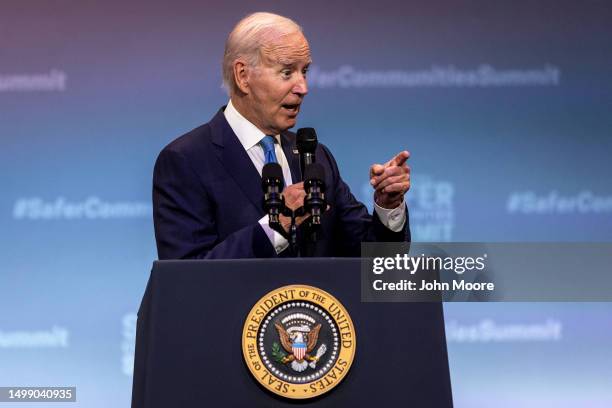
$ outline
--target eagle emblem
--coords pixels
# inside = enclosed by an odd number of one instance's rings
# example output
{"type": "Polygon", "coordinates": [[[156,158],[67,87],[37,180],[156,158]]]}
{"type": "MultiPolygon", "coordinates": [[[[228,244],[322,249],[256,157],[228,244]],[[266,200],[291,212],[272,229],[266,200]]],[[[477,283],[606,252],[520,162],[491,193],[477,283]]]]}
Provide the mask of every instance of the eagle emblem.
{"type": "Polygon", "coordinates": [[[312,354],[317,344],[320,330],[321,330],[321,324],[315,322],[314,318],[302,313],[297,313],[286,317],[281,321],[274,324],[279,336],[280,342],[286,353],[282,351],[278,343],[275,342],[272,346],[272,356],[278,362],[284,364],[289,364],[292,369],[297,372],[304,372],[308,367],[315,369],[317,363],[327,350],[326,344],[321,344],[314,355],[312,354]]]}
{"type": "Polygon", "coordinates": [[[289,285],[272,290],[261,298],[252,308],[245,320],[242,337],[242,348],[244,360],[254,378],[264,388],[274,394],[292,399],[308,399],[324,394],[338,385],[347,374],[354,360],[356,346],[355,329],[347,310],[333,295],[318,288],[306,285],[289,285]]]}

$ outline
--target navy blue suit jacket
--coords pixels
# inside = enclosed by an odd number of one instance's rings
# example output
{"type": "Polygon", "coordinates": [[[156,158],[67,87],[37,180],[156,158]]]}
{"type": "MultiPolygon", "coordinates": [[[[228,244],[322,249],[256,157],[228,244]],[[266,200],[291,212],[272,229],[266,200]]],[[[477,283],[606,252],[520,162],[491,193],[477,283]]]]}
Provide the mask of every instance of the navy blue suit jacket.
{"type": "MultiPolygon", "coordinates": [[[[155,164],[153,180],[153,209],[155,232],[159,259],[234,258],[277,257],[276,251],[258,221],[265,214],[262,208],[263,198],[260,175],[220,110],[211,121],[174,140],[162,150],[155,164]]],[[[410,241],[408,221],[401,232],[393,232],[384,226],[376,216],[369,215],[365,206],[356,200],[340,176],[336,162],[327,148],[319,143],[315,158],[325,169],[327,190],[326,195],[330,208],[322,217],[322,230],[313,252],[313,256],[359,256],[361,241],[410,241]]],[[[299,156],[295,152],[295,135],[291,132],[283,132],[281,145],[288,161],[294,182],[302,180],[299,164],[299,156]]]]}

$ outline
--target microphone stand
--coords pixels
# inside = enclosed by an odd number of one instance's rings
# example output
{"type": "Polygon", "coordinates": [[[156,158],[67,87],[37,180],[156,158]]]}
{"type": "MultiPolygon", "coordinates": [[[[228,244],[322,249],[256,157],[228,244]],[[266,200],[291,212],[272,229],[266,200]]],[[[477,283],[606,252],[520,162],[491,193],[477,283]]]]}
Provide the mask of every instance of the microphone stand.
{"type": "Polygon", "coordinates": [[[293,257],[300,257],[300,251],[299,246],[297,240],[297,232],[296,217],[305,215],[305,211],[303,207],[301,207],[295,210],[290,209],[283,204],[282,215],[289,217],[291,221],[289,231],[285,231],[280,222],[276,223],[270,222],[270,227],[277,232],[286,239],[288,240],[289,244],[289,248],[290,252],[293,257]]]}
{"type": "Polygon", "coordinates": [[[303,207],[301,207],[296,210],[291,212],[291,222],[289,235],[290,237],[289,241],[292,254],[296,257],[300,257],[300,249],[297,240],[297,232],[296,217],[304,215],[305,212],[303,207]]]}

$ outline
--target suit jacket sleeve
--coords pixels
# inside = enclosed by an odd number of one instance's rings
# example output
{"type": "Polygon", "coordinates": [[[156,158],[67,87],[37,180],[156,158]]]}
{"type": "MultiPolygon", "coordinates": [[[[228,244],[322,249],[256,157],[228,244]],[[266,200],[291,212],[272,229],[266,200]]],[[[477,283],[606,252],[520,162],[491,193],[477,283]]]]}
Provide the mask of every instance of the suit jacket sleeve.
{"type": "Polygon", "coordinates": [[[410,242],[410,236],[408,212],[406,210],[406,220],[401,230],[395,233],[383,225],[376,213],[370,215],[366,207],[354,197],[348,186],[341,178],[337,164],[331,153],[326,147],[322,145],[324,153],[332,168],[332,182],[336,197],[335,202],[338,221],[335,228],[340,235],[339,240],[341,247],[339,253],[348,256],[360,256],[361,248],[361,242],[410,242]]]}
{"type": "Polygon", "coordinates": [[[155,164],[153,180],[153,213],[156,239],[159,259],[204,259],[251,258],[267,258],[276,256],[276,252],[259,223],[255,220],[252,225],[245,226],[221,240],[217,233],[214,202],[210,199],[201,181],[182,153],[166,148],[160,154],[155,164]]]}

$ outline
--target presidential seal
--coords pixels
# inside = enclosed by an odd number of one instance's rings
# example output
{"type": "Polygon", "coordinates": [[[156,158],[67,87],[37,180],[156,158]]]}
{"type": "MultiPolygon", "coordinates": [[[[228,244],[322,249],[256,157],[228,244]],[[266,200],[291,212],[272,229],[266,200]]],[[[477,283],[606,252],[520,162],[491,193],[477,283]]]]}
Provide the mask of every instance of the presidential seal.
{"type": "Polygon", "coordinates": [[[262,386],[275,394],[292,399],[305,399],[318,396],[329,391],[339,384],[349,371],[354,357],[356,345],[355,329],[348,313],[341,303],[329,293],[315,287],[303,285],[292,285],[279,288],[267,294],[257,302],[248,315],[243,328],[242,347],[245,361],[251,373],[262,386]]]}

